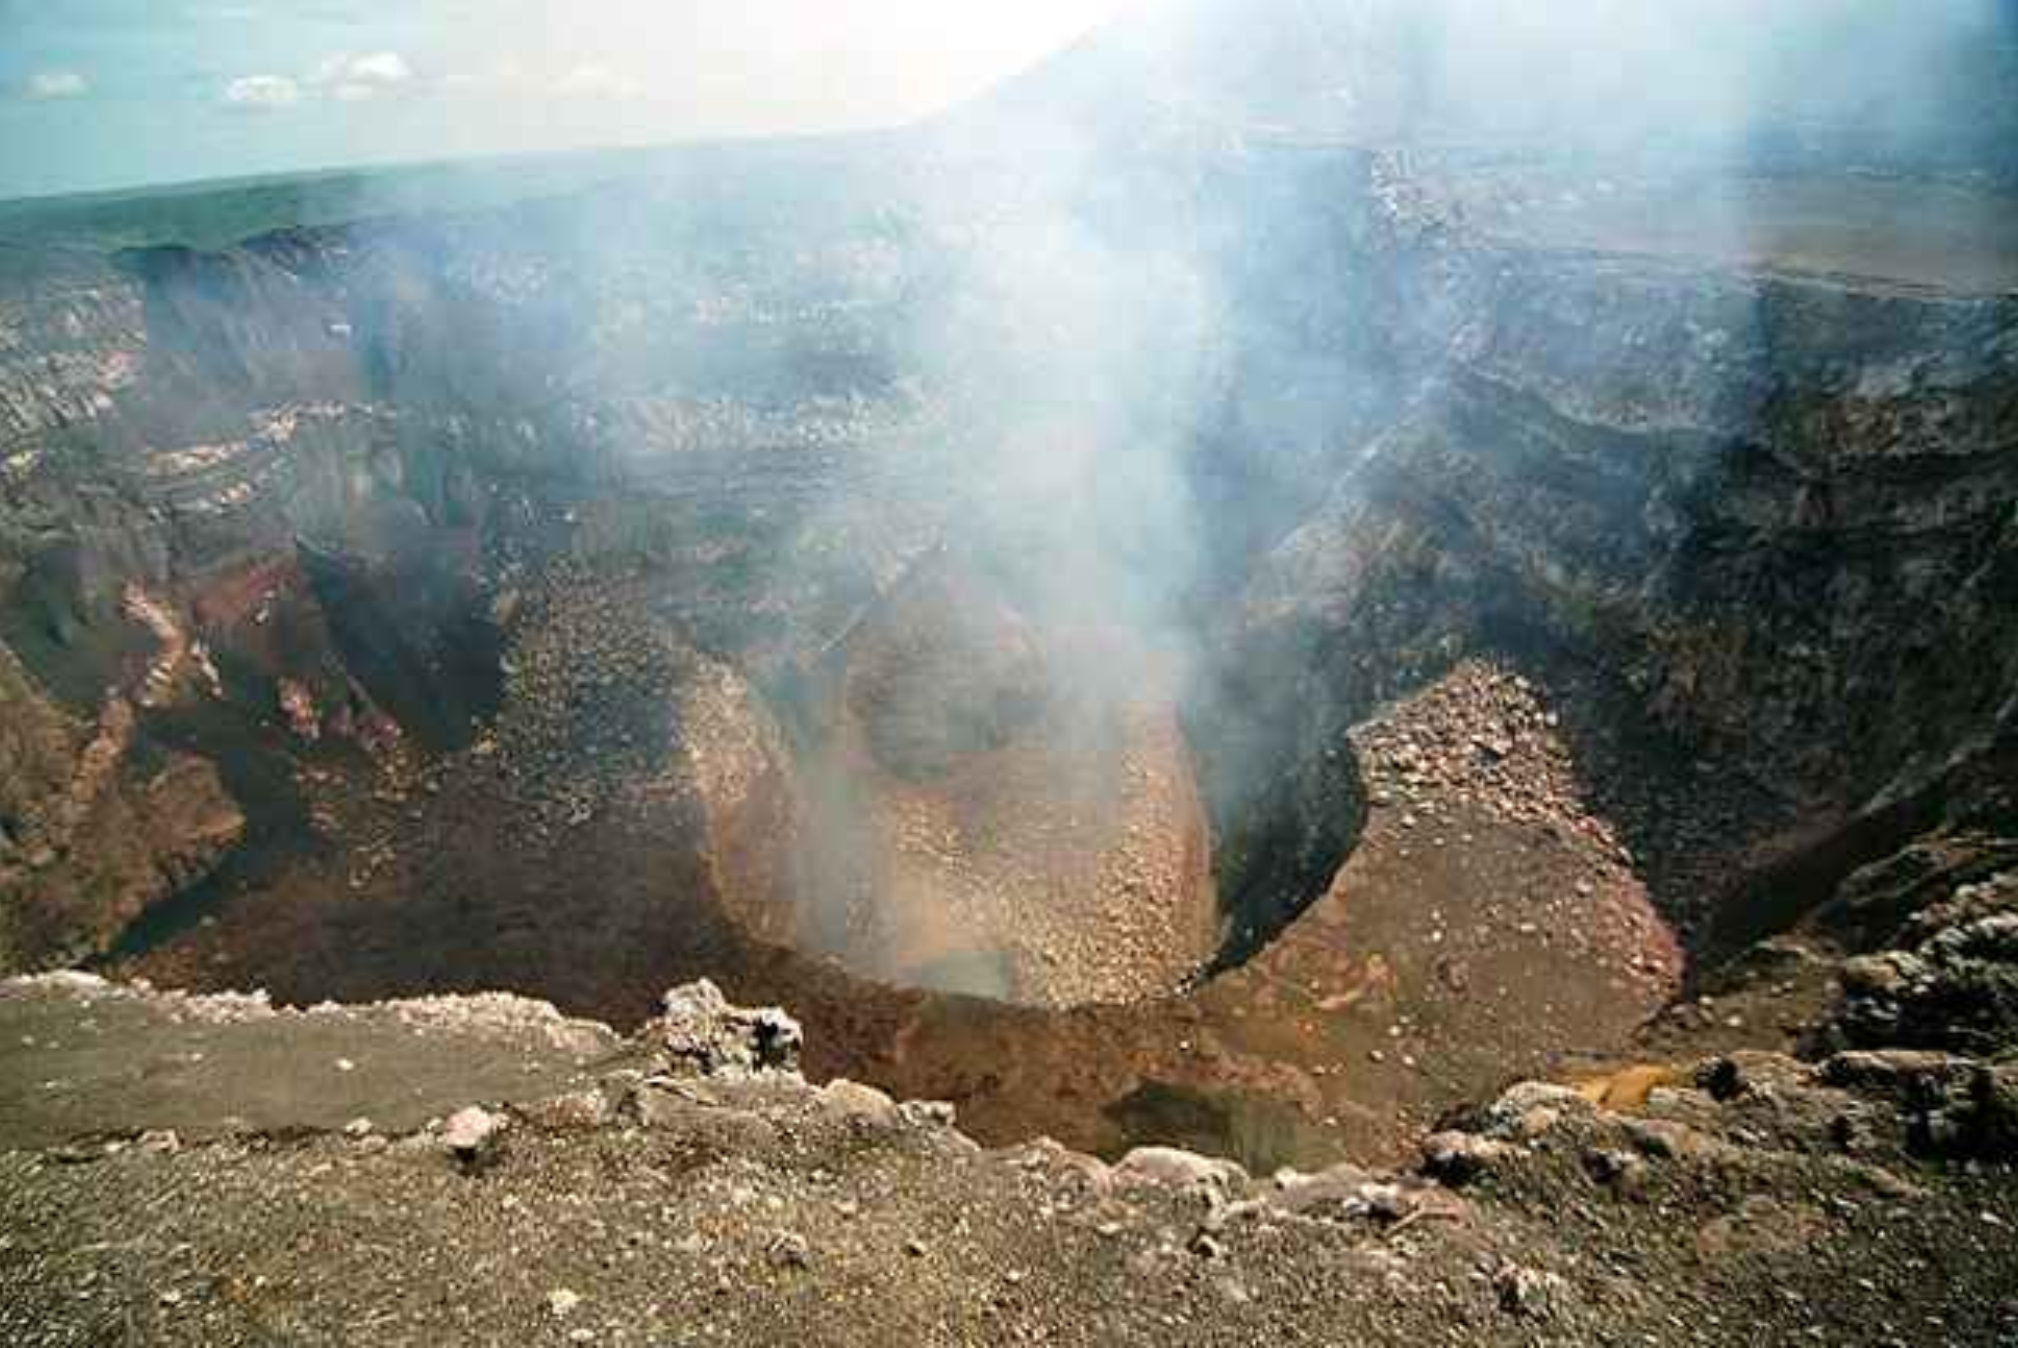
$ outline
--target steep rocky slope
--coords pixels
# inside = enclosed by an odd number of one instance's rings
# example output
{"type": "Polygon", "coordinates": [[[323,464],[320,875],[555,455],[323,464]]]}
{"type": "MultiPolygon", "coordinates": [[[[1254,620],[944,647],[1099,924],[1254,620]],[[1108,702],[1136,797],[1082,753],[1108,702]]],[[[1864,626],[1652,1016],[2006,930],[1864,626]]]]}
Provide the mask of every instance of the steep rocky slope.
{"type": "Polygon", "coordinates": [[[1606,653],[1656,718],[1786,798],[1804,817],[1855,809],[1893,783],[1929,774],[1999,723],[2015,673],[2006,595],[2012,582],[2014,311],[2010,301],[1896,295],[1853,283],[1705,275],[1655,265],[1486,253],[1474,278],[1491,296],[1450,346],[1447,378],[1367,450],[1349,484],[1269,558],[1247,602],[1254,619],[1308,645],[1332,633],[1379,631],[1397,607],[1434,605],[1402,640],[1470,641],[1501,632],[1606,653]]]}

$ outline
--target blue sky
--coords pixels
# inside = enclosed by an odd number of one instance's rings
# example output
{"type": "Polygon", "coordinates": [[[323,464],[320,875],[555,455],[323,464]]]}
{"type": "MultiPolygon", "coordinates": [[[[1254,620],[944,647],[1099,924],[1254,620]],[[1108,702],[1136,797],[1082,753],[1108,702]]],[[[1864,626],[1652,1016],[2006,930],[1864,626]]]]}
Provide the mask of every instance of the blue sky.
{"type": "Polygon", "coordinates": [[[0,0],[0,197],[342,165],[745,134],[843,129],[901,123],[968,96],[1072,41],[1120,8],[1116,0],[505,0],[0,0]]]}

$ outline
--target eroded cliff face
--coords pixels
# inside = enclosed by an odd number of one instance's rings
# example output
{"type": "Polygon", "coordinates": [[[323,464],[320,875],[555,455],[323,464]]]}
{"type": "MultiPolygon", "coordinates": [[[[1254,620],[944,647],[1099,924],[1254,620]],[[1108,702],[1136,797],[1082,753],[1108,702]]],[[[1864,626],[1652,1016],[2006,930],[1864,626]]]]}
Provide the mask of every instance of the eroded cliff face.
{"type": "MultiPolygon", "coordinates": [[[[1477,644],[1557,645],[1619,668],[1648,714],[1692,745],[1709,773],[1747,778],[1780,802],[1759,825],[1799,820],[1842,851],[1844,834],[1817,821],[1858,818],[1881,798],[1924,791],[1960,751],[1994,733],[2018,669],[2018,633],[2010,620],[2018,484],[2018,308],[2008,298],[1959,296],[1873,280],[1764,274],[1492,244],[1464,247],[1433,293],[1446,345],[1410,408],[1334,482],[1329,499],[1273,551],[1246,592],[1241,622],[1274,635],[1291,663],[1330,659],[1326,688],[1374,694],[1477,644]]],[[[1790,917],[1784,900],[1774,916],[1718,918],[1749,940],[1790,917]]]]}
{"type": "Polygon", "coordinates": [[[1254,601],[1293,610],[1350,607],[1371,570],[1403,554],[1411,530],[1471,587],[1474,621],[1540,626],[1622,655],[1654,709],[1677,725],[1742,747],[1783,787],[1820,793],[1870,791],[1911,757],[1941,754],[1993,716],[2012,675],[2013,639],[1995,596],[2008,591],[2014,482],[2014,308],[2009,302],[1873,296],[1834,284],[1752,280],[1601,261],[1488,256],[1478,322],[1456,335],[1444,379],[1369,449],[1333,505],[1283,545],[1254,601]],[[1932,652],[1952,652],[1982,676],[1965,679],[1932,652]],[[1385,526],[1406,536],[1371,544],[1385,526]]]}
{"type": "MultiPolygon", "coordinates": [[[[522,578],[571,545],[590,555],[647,550],[675,575],[672,601],[698,625],[714,616],[741,641],[762,627],[771,560],[762,513],[787,511],[868,434],[917,417],[871,378],[821,377],[818,362],[847,363],[854,339],[815,316],[796,328],[739,276],[719,276],[726,254],[656,253],[656,287],[624,273],[634,255],[540,235],[538,211],[511,224],[374,228],[272,237],[220,255],[165,249],[113,258],[59,252],[11,255],[0,341],[7,367],[0,550],[14,754],[7,836],[41,875],[82,825],[60,821],[108,795],[98,783],[134,777],[188,803],[149,812],[161,828],[88,827],[73,849],[88,872],[44,876],[8,906],[41,914],[17,930],[9,961],[33,965],[104,947],[139,910],[204,872],[235,833],[188,821],[230,801],[209,758],[250,813],[255,848],[306,830],[303,772],[391,769],[405,752],[442,753],[468,746],[504,695],[499,655],[522,578]],[[179,659],[170,642],[198,651],[201,678],[151,667],[179,659]],[[674,387],[639,376],[658,362],[678,372],[674,387]],[[770,390],[734,386],[770,369],[770,390]],[[592,398],[579,388],[584,364],[594,366],[592,398]],[[172,697],[146,691],[165,677],[172,697]]],[[[882,519],[878,538],[901,550],[902,531],[882,519]]],[[[871,550],[847,550],[849,565],[878,566],[871,550]]]]}
{"type": "MultiPolygon", "coordinates": [[[[1228,376],[1225,358],[1190,345],[1206,262],[1247,255],[1254,222],[1222,206],[1185,240],[1191,284],[1137,295],[1127,324],[1069,294],[1011,303],[1042,258],[975,239],[994,209],[1069,257],[1125,247],[1142,203],[1209,201],[1208,185],[1161,167],[1066,208],[1050,184],[918,189],[919,165],[854,151],[753,167],[747,183],[696,199],[675,187],[640,188],[483,217],[277,234],[229,251],[23,258],[9,307],[5,637],[42,691],[93,717],[150,634],[120,600],[135,585],[205,652],[215,676],[139,722],[140,737],[212,754],[253,815],[249,847],[285,846],[315,811],[304,774],[405,772],[409,757],[461,753],[512,713],[511,643],[539,639],[536,593],[559,562],[649,576],[636,599],[741,682],[746,740],[764,741],[848,633],[886,630],[902,581],[950,539],[965,563],[1005,569],[1038,617],[1029,640],[1068,656],[1031,703],[1041,723],[1026,744],[949,742],[915,808],[968,810],[991,755],[1032,753],[1020,797],[1037,804],[1045,763],[1081,759],[1093,794],[1140,801],[1089,815],[1102,890],[1165,889],[1183,937],[1152,976],[1165,986],[1212,943],[1205,835],[1174,710],[1186,649],[1148,586],[1117,580],[1103,520],[1137,515],[1120,547],[1167,550],[1169,522],[1142,509],[1180,486],[1163,463],[1117,476],[1093,460],[1134,436],[1165,446],[1199,419],[1187,381],[1137,400],[1160,355],[1197,367],[1215,397],[1228,376]],[[1101,501],[1057,509],[1087,482],[1101,501]]],[[[1363,161],[1225,171],[1273,191],[1314,197],[1363,161]]],[[[829,831],[791,821],[821,795],[793,782],[765,795],[783,837],[829,831]]],[[[841,718],[874,733],[930,713],[929,704],[869,710],[851,693],[841,718]]],[[[592,651],[577,672],[519,690],[531,699],[595,697],[592,651]]],[[[850,771],[868,762],[822,763],[829,725],[804,725],[808,775],[850,771]]],[[[914,808],[892,805],[867,823],[897,857],[914,808]]],[[[1316,221],[1299,238],[1345,273],[1362,266],[1316,221]]],[[[730,846],[766,895],[806,866],[755,867],[748,846],[730,846]]],[[[1313,313],[1306,298],[1287,319],[1257,302],[1242,312],[1265,332],[1313,313]]],[[[727,773],[737,790],[715,817],[743,819],[753,775],[727,773]]],[[[867,747],[897,785],[916,774],[880,740],[867,747]]],[[[972,648],[1013,641],[1009,604],[972,648]]],[[[1121,994],[1087,967],[1070,996],[1121,994]]],[[[673,703],[699,663],[660,670],[673,703]]],[[[681,736],[677,723],[637,727],[642,738],[681,736]]]]}
{"type": "Polygon", "coordinates": [[[84,957],[107,948],[145,909],[207,875],[243,835],[245,818],[209,761],[188,752],[133,753],[137,710],[119,694],[110,695],[94,723],[80,722],[42,696],[10,653],[0,651],[0,886],[0,949],[10,964],[84,957]]]}

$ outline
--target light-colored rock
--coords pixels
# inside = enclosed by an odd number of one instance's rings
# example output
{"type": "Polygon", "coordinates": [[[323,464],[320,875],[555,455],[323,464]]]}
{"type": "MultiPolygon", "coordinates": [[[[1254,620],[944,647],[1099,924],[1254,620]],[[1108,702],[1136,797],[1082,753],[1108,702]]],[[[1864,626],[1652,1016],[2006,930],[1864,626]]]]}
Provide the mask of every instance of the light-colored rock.
{"type": "Polygon", "coordinates": [[[1555,1316],[1568,1289],[1567,1281],[1555,1274],[1512,1263],[1506,1265],[1495,1275],[1494,1284],[1502,1309],[1509,1314],[1520,1318],[1541,1321],[1549,1320],[1555,1316]]]}
{"type": "Polygon", "coordinates": [[[1487,1135],[1499,1139],[1532,1140],[1552,1130],[1563,1117],[1591,1115],[1596,1109],[1581,1093],[1568,1087],[1532,1081],[1518,1084],[1506,1091],[1487,1111],[1487,1135]]]}
{"type": "Polygon", "coordinates": [[[830,1117],[875,1128],[895,1128],[904,1124],[903,1116],[895,1102],[885,1093],[875,1088],[843,1078],[835,1080],[820,1088],[817,1097],[819,1108],[830,1117]]]}
{"type": "Polygon", "coordinates": [[[445,1122],[441,1131],[442,1144],[454,1158],[465,1165],[474,1166],[494,1159],[500,1146],[507,1124],[503,1117],[477,1106],[470,1106],[458,1111],[445,1122]]]}
{"type": "Polygon", "coordinates": [[[523,1111],[531,1122],[542,1128],[557,1131],[589,1131],[607,1124],[615,1114],[610,1101],[602,1091],[590,1087],[553,1096],[529,1106],[523,1111]]]}
{"type": "Polygon", "coordinates": [[[1459,1131],[1447,1131],[1430,1136],[1423,1144],[1424,1167],[1427,1173],[1446,1183],[1461,1185],[1502,1166],[1520,1153],[1520,1149],[1506,1142],[1459,1131]]]}
{"type": "Polygon", "coordinates": [[[779,1269],[802,1270],[810,1266],[811,1260],[810,1246],[804,1237],[792,1232],[783,1232],[774,1237],[767,1247],[765,1256],[772,1266],[779,1269]]]}
{"type": "Polygon", "coordinates": [[[955,1126],[957,1118],[956,1108],[952,1103],[943,1101],[904,1101],[898,1107],[905,1122],[912,1127],[924,1129],[950,1129],[955,1126]]]}
{"type": "Polygon", "coordinates": [[[1143,1186],[1201,1190],[1221,1195],[1245,1183],[1248,1177],[1243,1168],[1231,1161],[1206,1157],[1176,1148],[1154,1146],[1136,1148],[1125,1155],[1112,1169],[1112,1177],[1117,1187],[1143,1186]]]}

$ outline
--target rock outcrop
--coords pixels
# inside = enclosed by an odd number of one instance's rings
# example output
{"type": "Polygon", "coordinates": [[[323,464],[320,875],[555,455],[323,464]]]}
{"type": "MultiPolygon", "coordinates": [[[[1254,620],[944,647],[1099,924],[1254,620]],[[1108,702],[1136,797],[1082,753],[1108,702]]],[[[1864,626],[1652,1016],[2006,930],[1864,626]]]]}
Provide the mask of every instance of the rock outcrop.
{"type": "Polygon", "coordinates": [[[1847,963],[1842,976],[1845,998],[1835,1021],[1835,1030],[1852,1043],[1894,1045],[1996,1056],[2018,1050],[2018,875],[2002,873],[1980,884],[1959,886],[1950,901],[1919,915],[1908,930],[1908,947],[1860,957],[1847,963]]]}
{"type": "Polygon", "coordinates": [[[713,983],[705,981],[668,992],[662,1016],[648,1024],[641,1033],[674,1071],[708,1075],[762,1072],[796,1072],[804,1031],[786,1012],[776,1008],[748,1010],[731,1006],[713,983]]]}

